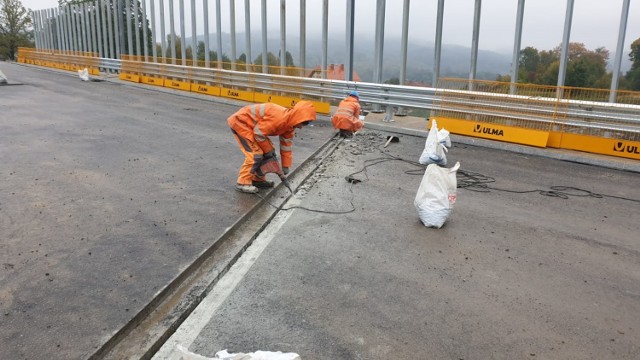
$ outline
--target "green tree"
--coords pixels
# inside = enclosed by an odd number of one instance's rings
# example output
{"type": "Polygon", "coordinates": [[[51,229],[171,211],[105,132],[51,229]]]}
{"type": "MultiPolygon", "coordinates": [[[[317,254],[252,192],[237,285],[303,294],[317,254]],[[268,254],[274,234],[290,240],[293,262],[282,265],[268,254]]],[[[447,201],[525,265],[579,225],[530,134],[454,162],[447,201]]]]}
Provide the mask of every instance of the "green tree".
{"type": "Polygon", "coordinates": [[[631,44],[631,51],[629,54],[629,58],[632,62],[631,69],[626,73],[625,78],[625,87],[631,90],[640,90],[640,37],[631,44]]]}
{"type": "MultiPolygon", "coordinates": [[[[565,85],[574,87],[601,88],[608,88],[607,81],[610,83],[610,74],[607,74],[606,69],[607,62],[609,58],[609,51],[602,47],[591,50],[587,49],[583,43],[570,43],[568,50],[568,59],[566,71],[565,85]]],[[[558,75],[560,64],[561,47],[559,46],[552,50],[548,50],[539,51],[535,48],[531,47],[527,47],[521,51],[519,66],[518,81],[546,85],[556,85],[558,80],[558,75]]]]}
{"type": "MultiPolygon", "coordinates": [[[[269,52],[267,54],[267,65],[270,66],[278,66],[280,65],[279,60],[273,53],[269,52]]],[[[262,57],[262,53],[255,58],[254,63],[256,65],[261,65],[263,64],[262,57]]]]}
{"type": "Polygon", "coordinates": [[[25,9],[20,0],[0,0],[0,58],[7,58],[14,61],[18,48],[22,46],[29,47],[33,47],[33,34],[30,28],[32,23],[31,17],[28,14],[29,10],[25,9]]]}
{"type": "MultiPolygon", "coordinates": [[[[606,75],[606,67],[609,56],[609,51],[602,47],[594,50],[588,50],[583,43],[569,43],[569,56],[565,81],[565,85],[576,87],[594,87],[597,81],[606,75]]],[[[555,51],[560,52],[559,46],[555,51]]]]}
{"type": "Polygon", "coordinates": [[[521,51],[519,62],[518,81],[531,83],[535,81],[540,61],[540,55],[537,49],[533,47],[527,47],[521,51]]]}

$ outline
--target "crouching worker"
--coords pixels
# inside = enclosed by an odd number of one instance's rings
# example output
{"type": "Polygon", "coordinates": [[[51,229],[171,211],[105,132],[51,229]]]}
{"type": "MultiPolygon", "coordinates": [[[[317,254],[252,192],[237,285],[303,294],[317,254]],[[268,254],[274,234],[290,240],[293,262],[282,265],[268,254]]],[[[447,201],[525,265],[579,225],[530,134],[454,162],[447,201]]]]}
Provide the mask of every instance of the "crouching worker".
{"type": "Polygon", "coordinates": [[[349,95],[345,99],[340,102],[338,109],[332,118],[332,123],[335,128],[340,130],[340,136],[348,138],[352,137],[354,133],[360,130],[364,126],[363,122],[359,119],[361,108],[359,101],[359,93],[356,91],[351,91],[349,95]]]}
{"type": "Polygon", "coordinates": [[[245,193],[257,193],[259,188],[270,188],[274,186],[273,182],[267,181],[265,176],[258,176],[258,170],[263,160],[276,156],[274,146],[267,136],[279,136],[279,146],[282,169],[286,176],[292,164],[292,148],[295,129],[307,125],[312,121],[316,120],[316,113],[314,105],[308,101],[299,101],[291,110],[276,104],[268,103],[245,106],[229,117],[227,121],[245,157],[245,161],[240,168],[235,189],[245,193]]]}

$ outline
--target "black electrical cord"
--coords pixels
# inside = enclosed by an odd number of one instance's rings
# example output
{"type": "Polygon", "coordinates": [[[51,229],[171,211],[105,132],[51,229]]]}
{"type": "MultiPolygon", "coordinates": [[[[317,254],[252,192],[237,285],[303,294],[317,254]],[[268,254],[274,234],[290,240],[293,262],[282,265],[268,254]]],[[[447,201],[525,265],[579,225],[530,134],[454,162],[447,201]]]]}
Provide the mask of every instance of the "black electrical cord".
{"type": "MultiPolygon", "coordinates": [[[[555,197],[563,199],[568,199],[572,197],[612,198],[640,203],[640,200],[617,196],[597,193],[571,186],[551,186],[549,190],[538,189],[518,191],[490,186],[488,185],[496,182],[495,178],[479,173],[463,170],[457,170],[457,188],[461,188],[477,192],[490,192],[491,190],[518,194],[537,193],[544,196],[555,197]]],[[[345,179],[353,184],[358,182],[369,181],[367,172],[367,168],[388,161],[401,161],[420,168],[415,170],[406,170],[405,174],[422,176],[427,166],[415,161],[404,159],[400,157],[391,155],[381,151],[385,157],[381,157],[365,160],[364,165],[362,169],[346,176],[345,179]],[[353,176],[364,172],[365,179],[358,179],[353,176]]]]}
{"type": "MultiPolygon", "coordinates": [[[[487,193],[492,191],[498,191],[517,194],[537,193],[544,196],[555,197],[563,199],[568,199],[572,197],[612,198],[640,203],[640,200],[617,196],[597,193],[575,187],[567,186],[550,186],[550,190],[535,189],[531,190],[513,190],[495,187],[488,185],[496,182],[495,178],[480,173],[458,169],[457,172],[457,188],[465,189],[470,191],[487,193]]],[[[389,161],[400,161],[419,168],[403,172],[409,175],[424,175],[427,165],[420,164],[419,162],[406,159],[386,153],[381,150],[381,153],[386,156],[365,160],[363,168],[345,176],[345,180],[350,183],[349,190],[351,194],[350,204],[352,209],[333,211],[327,210],[313,209],[302,206],[297,206],[283,207],[283,205],[277,206],[272,203],[258,193],[255,194],[261,198],[269,205],[279,210],[286,210],[299,209],[317,213],[332,214],[347,214],[355,211],[355,207],[353,203],[354,195],[352,188],[353,184],[362,182],[366,182],[370,180],[367,172],[367,168],[389,161]],[[360,174],[364,174],[365,179],[360,179],[354,176],[360,174]]]]}

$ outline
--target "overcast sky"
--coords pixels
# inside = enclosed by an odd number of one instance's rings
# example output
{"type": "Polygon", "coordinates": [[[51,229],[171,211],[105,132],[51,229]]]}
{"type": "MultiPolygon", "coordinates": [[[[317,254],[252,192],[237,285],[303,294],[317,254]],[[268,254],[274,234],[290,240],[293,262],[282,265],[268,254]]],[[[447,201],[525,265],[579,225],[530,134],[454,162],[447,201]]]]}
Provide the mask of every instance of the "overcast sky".
{"type": "MultiPolygon", "coordinates": [[[[605,47],[613,53],[616,48],[623,0],[575,0],[570,42],[582,42],[590,49],[605,47]]],[[[541,50],[551,49],[559,45],[562,40],[566,10],[566,0],[528,0],[525,4],[522,47],[533,46],[541,50]]],[[[479,49],[510,54],[513,49],[517,0],[483,0],[482,4],[479,49]]],[[[467,46],[471,45],[474,6],[475,0],[445,0],[443,43],[467,46]]],[[[411,42],[428,44],[434,42],[437,5],[438,0],[413,0],[410,5],[409,38],[411,42]]],[[[356,0],[355,33],[373,35],[375,30],[376,0],[356,0]]],[[[401,34],[403,0],[387,0],[386,5],[386,16],[385,37],[401,34]]],[[[630,52],[630,43],[640,37],[640,3],[631,1],[624,47],[624,57],[630,52]]],[[[346,7],[344,0],[329,0],[329,32],[343,34],[345,29],[346,7]]],[[[307,35],[319,34],[322,20],[322,0],[307,0],[307,35]]],[[[297,37],[299,26],[299,0],[287,0],[287,35],[297,37]]],[[[280,0],[267,0],[270,37],[278,37],[280,0]]],[[[251,0],[251,25],[254,36],[260,32],[260,0],[251,0]]],[[[58,0],[21,0],[24,6],[33,10],[56,7],[58,0]]],[[[244,32],[244,1],[236,0],[236,32],[244,32]]],[[[229,32],[229,0],[222,0],[222,32],[229,32]]],[[[209,0],[210,31],[215,33],[215,0],[209,0]]],[[[191,0],[185,0],[186,14],[189,22],[191,0]]],[[[202,14],[202,0],[195,0],[198,14],[202,14]]],[[[175,0],[175,12],[177,20],[179,0],[175,0]]],[[[186,23],[187,36],[191,35],[190,24],[186,23]]],[[[198,33],[202,33],[203,24],[198,24],[198,33]]],[[[167,22],[169,17],[167,9],[165,17],[167,22]]],[[[166,8],[170,0],[165,0],[166,8]]],[[[177,32],[179,23],[176,19],[177,32]]]]}

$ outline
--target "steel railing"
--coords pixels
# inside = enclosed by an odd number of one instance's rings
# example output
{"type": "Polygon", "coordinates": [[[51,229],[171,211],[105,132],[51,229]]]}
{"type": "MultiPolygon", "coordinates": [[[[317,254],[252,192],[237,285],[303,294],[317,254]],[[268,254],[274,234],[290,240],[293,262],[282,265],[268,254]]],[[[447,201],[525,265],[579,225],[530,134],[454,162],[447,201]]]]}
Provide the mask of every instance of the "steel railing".
{"type": "MultiPolygon", "coordinates": [[[[362,103],[390,108],[419,109],[430,111],[432,116],[443,116],[454,115],[458,118],[507,124],[523,127],[574,132],[589,135],[609,137],[613,134],[618,138],[635,141],[640,140],[640,104],[615,104],[599,101],[567,99],[567,95],[576,89],[549,87],[521,85],[515,96],[504,92],[504,88],[512,84],[480,81],[473,87],[474,91],[464,90],[464,86],[469,86],[469,80],[459,79],[443,79],[438,88],[406,86],[322,79],[219,69],[127,60],[93,57],[83,53],[77,55],[40,51],[22,51],[21,56],[44,61],[95,67],[110,72],[124,72],[188,82],[194,82],[234,89],[325,101],[334,103],[344,98],[350,90],[358,90],[362,103]],[[491,88],[488,84],[499,86],[491,88]]],[[[629,93],[626,98],[640,98],[640,93],[629,93]]]]}

